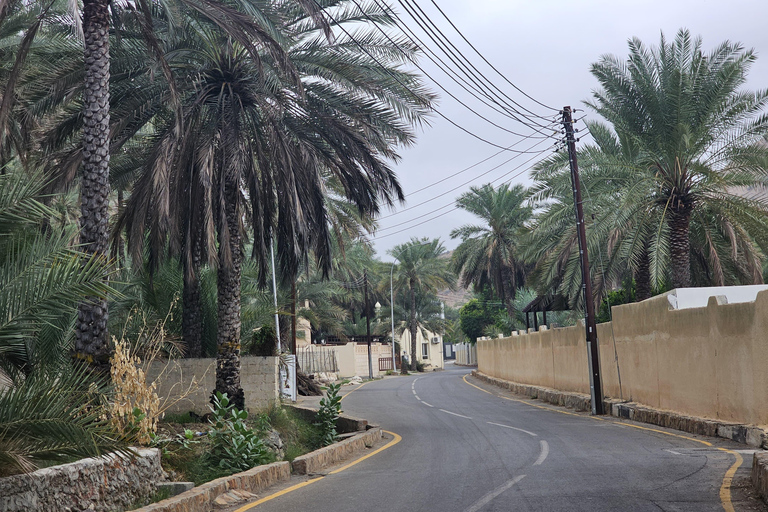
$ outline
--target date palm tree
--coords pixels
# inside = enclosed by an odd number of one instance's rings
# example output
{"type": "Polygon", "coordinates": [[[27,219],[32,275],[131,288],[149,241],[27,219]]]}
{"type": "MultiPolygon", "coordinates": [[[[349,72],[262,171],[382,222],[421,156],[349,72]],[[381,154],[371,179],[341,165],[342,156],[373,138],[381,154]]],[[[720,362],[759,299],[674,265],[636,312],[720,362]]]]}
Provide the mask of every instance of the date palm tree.
{"type": "MultiPolygon", "coordinates": [[[[701,39],[692,37],[688,30],[680,30],[671,43],[662,34],[659,46],[649,48],[637,39],[630,40],[627,61],[608,54],[592,65],[591,71],[601,85],[587,104],[611,124],[616,134],[627,139],[637,149],[635,178],[645,185],[640,193],[659,215],[663,230],[667,230],[671,283],[673,287],[686,287],[692,284],[691,224],[697,216],[703,221],[708,217],[714,222],[726,222],[733,213],[758,205],[746,202],[732,192],[733,187],[748,186],[765,179],[768,148],[762,143],[768,130],[768,117],[765,113],[768,90],[753,92],[742,91],[748,71],[755,60],[755,53],[736,43],[725,41],[708,54],[703,51],[701,39]]],[[[746,233],[755,237],[758,233],[750,228],[746,233]]]]}
{"type": "MultiPolygon", "coordinates": [[[[128,202],[124,221],[133,255],[141,256],[147,232],[149,258],[160,261],[167,250],[189,262],[198,242],[204,259],[215,259],[218,267],[219,342],[216,388],[241,404],[242,394],[239,384],[240,318],[239,282],[244,255],[243,242],[247,230],[253,233],[251,254],[267,281],[270,246],[275,239],[280,274],[292,278],[311,251],[322,271],[331,271],[332,231],[327,201],[329,178],[337,182],[332,186],[366,218],[377,214],[381,204],[389,204],[403,196],[388,160],[397,158],[395,146],[413,142],[412,124],[425,117],[432,97],[423,87],[418,77],[398,68],[398,64],[415,57],[415,47],[376,63],[347,36],[329,41],[304,12],[282,3],[277,14],[289,39],[288,55],[300,81],[298,85],[265,54],[258,61],[241,45],[203,23],[191,23],[185,28],[195,35],[184,40],[183,63],[188,72],[183,81],[188,87],[180,90],[183,131],[178,131],[172,117],[159,118],[149,147],[150,156],[128,202]]],[[[357,23],[361,15],[348,8],[335,18],[338,23],[357,23]]],[[[359,38],[373,49],[384,43],[370,31],[371,36],[359,38]]],[[[324,2],[324,7],[346,5],[343,0],[324,2]]]]}
{"type": "MultiPolygon", "coordinates": [[[[595,142],[580,148],[579,155],[592,277],[597,298],[607,292],[613,285],[634,279],[637,300],[649,298],[652,290],[668,286],[671,280],[670,233],[665,205],[659,199],[660,189],[649,176],[640,159],[640,150],[633,137],[616,133],[603,123],[591,122],[586,124],[595,142]]],[[[733,183],[726,174],[716,182],[703,183],[698,190],[697,203],[690,222],[689,245],[693,284],[697,286],[756,283],[761,281],[761,262],[768,248],[765,232],[768,227],[767,205],[758,198],[751,198],[738,194],[733,183]]],[[[537,264],[532,276],[540,291],[555,292],[568,296],[574,305],[580,295],[581,279],[573,210],[573,199],[567,154],[558,154],[537,165],[530,197],[539,210],[526,238],[524,257],[537,264]]]]}
{"type": "Polygon", "coordinates": [[[393,270],[393,285],[396,291],[408,291],[410,305],[407,325],[410,333],[411,345],[411,369],[416,370],[417,352],[416,340],[418,331],[417,304],[417,292],[428,295],[435,294],[442,289],[455,287],[455,276],[449,267],[445,248],[439,239],[422,239],[412,238],[411,241],[399,245],[392,249],[389,254],[396,257],[399,262],[393,270]]]}
{"type": "Polygon", "coordinates": [[[526,191],[522,185],[511,186],[505,183],[496,188],[487,183],[481,187],[473,187],[457,199],[457,206],[482,219],[483,224],[468,224],[452,230],[450,238],[460,238],[461,242],[454,252],[452,258],[453,269],[461,278],[464,287],[472,283],[478,290],[488,285],[504,303],[510,315],[513,315],[512,306],[516,290],[525,284],[526,266],[519,255],[519,242],[522,230],[532,215],[532,208],[526,205],[526,191]]]}

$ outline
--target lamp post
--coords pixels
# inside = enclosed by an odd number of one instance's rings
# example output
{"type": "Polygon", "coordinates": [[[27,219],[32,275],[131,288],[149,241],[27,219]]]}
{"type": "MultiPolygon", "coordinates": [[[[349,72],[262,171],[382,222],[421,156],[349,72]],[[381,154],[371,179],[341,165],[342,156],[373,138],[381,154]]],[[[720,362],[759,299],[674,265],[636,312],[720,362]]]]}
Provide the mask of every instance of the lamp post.
{"type": "MultiPolygon", "coordinates": [[[[393,271],[395,265],[393,261],[391,268],[390,277],[390,294],[391,316],[391,322],[392,350],[392,356],[393,372],[397,371],[396,367],[395,356],[395,341],[394,318],[394,313],[393,290],[393,271]]],[[[395,259],[399,259],[396,256],[395,259]]],[[[402,359],[401,364],[402,366],[402,359]]]]}

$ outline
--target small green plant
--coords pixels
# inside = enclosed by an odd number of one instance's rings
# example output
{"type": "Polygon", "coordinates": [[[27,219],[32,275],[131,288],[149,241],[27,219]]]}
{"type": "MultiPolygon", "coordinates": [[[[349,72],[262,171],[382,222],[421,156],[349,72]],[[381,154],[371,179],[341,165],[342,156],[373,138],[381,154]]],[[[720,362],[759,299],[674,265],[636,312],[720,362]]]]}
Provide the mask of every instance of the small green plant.
{"type": "Polygon", "coordinates": [[[316,416],[317,421],[314,423],[320,430],[320,436],[321,446],[326,446],[334,443],[337,439],[336,423],[341,412],[341,398],[338,394],[341,388],[341,384],[336,384],[330,383],[326,395],[320,402],[320,407],[316,416]]]}
{"type": "Polygon", "coordinates": [[[243,471],[271,461],[271,455],[255,431],[246,425],[248,413],[235,408],[226,395],[217,392],[214,398],[214,404],[212,408],[211,429],[208,433],[211,442],[210,459],[217,462],[221,469],[232,472],[243,471]]]}

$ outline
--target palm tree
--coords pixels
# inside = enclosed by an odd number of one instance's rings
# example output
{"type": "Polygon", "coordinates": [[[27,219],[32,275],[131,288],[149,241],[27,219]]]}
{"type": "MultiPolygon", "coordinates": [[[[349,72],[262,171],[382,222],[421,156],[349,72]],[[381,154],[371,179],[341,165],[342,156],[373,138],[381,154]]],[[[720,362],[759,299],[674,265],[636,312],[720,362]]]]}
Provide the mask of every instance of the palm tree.
{"type": "Polygon", "coordinates": [[[452,264],[456,273],[461,276],[462,285],[466,287],[471,283],[479,290],[488,285],[504,303],[510,315],[513,315],[512,304],[517,289],[525,283],[526,266],[519,256],[519,240],[521,231],[530,219],[533,208],[524,205],[526,198],[526,191],[522,185],[510,186],[504,183],[495,190],[490,183],[480,187],[473,187],[457,199],[457,206],[483,219],[482,225],[465,225],[451,231],[451,238],[461,238],[461,243],[453,253],[452,264]]]}
{"type": "MultiPolygon", "coordinates": [[[[761,144],[768,128],[768,117],[763,113],[768,97],[768,90],[753,92],[739,91],[755,58],[753,50],[746,50],[738,43],[724,42],[707,55],[703,52],[701,38],[693,39],[688,31],[681,29],[670,44],[662,34],[659,47],[647,48],[638,38],[629,41],[630,55],[626,62],[610,55],[602,57],[590,70],[602,86],[587,104],[610,123],[619,137],[626,137],[637,150],[635,180],[641,180],[647,204],[655,209],[668,232],[671,283],[674,288],[691,286],[691,221],[708,207],[712,210],[713,221],[726,222],[733,218],[729,215],[748,208],[754,214],[765,207],[735,195],[732,187],[747,186],[765,178],[768,148],[761,144]]],[[[748,229],[749,235],[756,236],[758,232],[748,229]]]]}
{"type": "MultiPolygon", "coordinates": [[[[603,124],[592,122],[587,124],[595,143],[584,145],[579,152],[585,212],[587,219],[587,242],[591,257],[591,275],[595,284],[595,300],[619,283],[626,283],[634,278],[637,301],[650,297],[652,289],[661,289],[670,283],[670,232],[665,206],[658,200],[659,189],[640,162],[640,151],[633,137],[615,133],[603,124]]],[[[761,260],[766,252],[767,207],[757,199],[737,195],[725,175],[718,183],[702,184],[690,225],[689,241],[694,285],[701,286],[756,283],[761,281],[761,260]]],[[[525,241],[524,258],[537,264],[531,278],[542,292],[565,294],[575,306],[580,295],[581,279],[573,210],[573,199],[567,155],[554,155],[537,166],[531,198],[539,210],[525,241]]]]}
{"type": "Polygon", "coordinates": [[[446,251],[439,239],[422,239],[412,238],[411,241],[401,244],[390,250],[389,254],[397,258],[399,263],[393,272],[393,285],[396,290],[407,290],[409,294],[410,307],[408,323],[411,342],[411,369],[416,370],[417,353],[416,340],[418,330],[417,307],[417,292],[424,294],[435,294],[438,290],[454,287],[455,277],[449,268],[448,261],[444,256],[446,251]]]}
{"type": "MultiPolygon", "coordinates": [[[[180,91],[183,132],[178,131],[173,118],[159,119],[150,150],[151,156],[130,197],[124,223],[133,255],[141,256],[147,230],[150,259],[160,261],[169,249],[187,262],[193,252],[193,240],[198,240],[205,260],[216,256],[219,282],[219,363],[217,367],[217,391],[225,392],[237,402],[243,397],[239,384],[240,312],[240,281],[246,220],[254,234],[252,254],[266,282],[269,248],[276,239],[280,274],[291,280],[311,250],[322,272],[330,271],[332,249],[326,187],[330,177],[337,181],[338,193],[352,203],[363,217],[375,216],[381,206],[402,198],[402,192],[386,159],[398,158],[394,146],[413,142],[411,123],[424,117],[431,99],[417,77],[394,67],[403,57],[384,59],[387,69],[374,64],[349,38],[340,37],[330,43],[302,11],[285,8],[285,29],[291,38],[289,55],[301,80],[300,87],[264,54],[258,63],[243,46],[202,23],[190,23],[187,29],[195,35],[183,40],[187,87],[180,91]]],[[[357,19],[350,10],[336,21],[354,23],[357,19]]],[[[382,43],[378,38],[363,38],[372,48],[382,43]]],[[[326,5],[344,4],[339,0],[326,5]]]]}
{"type": "MultiPolygon", "coordinates": [[[[84,63],[82,87],[82,103],[74,100],[73,87],[51,88],[51,96],[66,97],[69,105],[79,104],[78,120],[60,133],[56,126],[52,131],[58,154],[48,160],[59,182],[70,182],[74,177],[73,170],[82,165],[80,238],[84,250],[107,259],[110,181],[109,176],[110,151],[116,152],[125,144],[158,113],[157,106],[167,102],[178,115],[178,93],[175,80],[159,40],[155,35],[155,22],[159,20],[165,24],[189,14],[207,20],[225,31],[258,60],[257,46],[274,60],[272,64],[291,73],[290,66],[271,22],[259,13],[260,3],[247,1],[238,8],[208,0],[180,0],[175,4],[153,4],[141,1],[136,4],[122,5],[104,0],[84,0],[83,5],[83,33],[84,63]],[[110,19],[125,21],[130,40],[140,33],[151,61],[161,70],[164,77],[165,94],[156,95],[154,103],[148,103],[142,93],[135,94],[139,101],[133,116],[118,118],[112,122],[110,116],[110,19]],[[82,134],[80,147],[62,149],[60,145],[69,146],[66,136],[76,126],[82,134]]],[[[75,357],[102,369],[108,364],[109,348],[107,329],[108,313],[106,300],[94,297],[84,300],[79,309],[75,357]]],[[[5,139],[13,106],[10,102],[19,76],[18,70],[25,60],[34,39],[47,17],[59,22],[68,18],[57,13],[56,19],[47,11],[62,2],[52,1],[45,3],[41,13],[30,20],[31,26],[25,31],[20,49],[16,54],[14,67],[6,83],[0,113],[0,138],[5,139]]],[[[295,0],[328,35],[330,31],[314,1],[295,0]]],[[[67,113],[67,109],[56,110],[61,105],[46,98],[47,110],[56,112],[58,117],[67,113]]],[[[3,5],[3,17],[13,8],[26,3],[16,1],[13,6],[3,5]]],[[[181,118],[177,115],[175,121],[180,129],[181,118]]],[[[116,27],[113,33],[121,31],[122,27],[116,27]]],[[[149,76],[155,72],[147,68],[149,76]]]]}
{"type": "Polygon", "coordinates": [[[78,302],[87,296],[105,297],[109,290],[102,278],[106,272],[99,258],[82,252],[72,245],[76,230],[70,229],[44,234],[40,227],[56,213],[40,201],[43,182],[38,174],[31,176],[17,170],[0,176],[0,377],[4,382],[0,395],[0,474],[33,470],[42,461],[60,461],[72,456],[95,456],[122,446],[122,442],[108,423],[101,390],[88,387],[93,380],[89,373],[73,371],[68,355],[72,344],[78,302]]]}

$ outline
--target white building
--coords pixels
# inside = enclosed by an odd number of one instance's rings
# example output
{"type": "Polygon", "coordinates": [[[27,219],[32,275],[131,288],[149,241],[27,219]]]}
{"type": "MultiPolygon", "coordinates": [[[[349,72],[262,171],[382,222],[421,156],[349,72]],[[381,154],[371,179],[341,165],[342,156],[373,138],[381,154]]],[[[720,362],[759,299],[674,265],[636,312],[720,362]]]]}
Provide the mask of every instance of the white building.
{"type": "MultiPolygon", "coordinates": [[[[418,361],[422,363],[427,371],[438,369],[444,369],[443,340],[442,335],[437,334],[427,331],[427,338],[424,337],[420,328],[417,332],[417,353],[418,361]]],[[[411,339],[410,330],[405,330],[398,340],[401,347],[401,351],[406,352],[410,361],[411,339]]]]}

